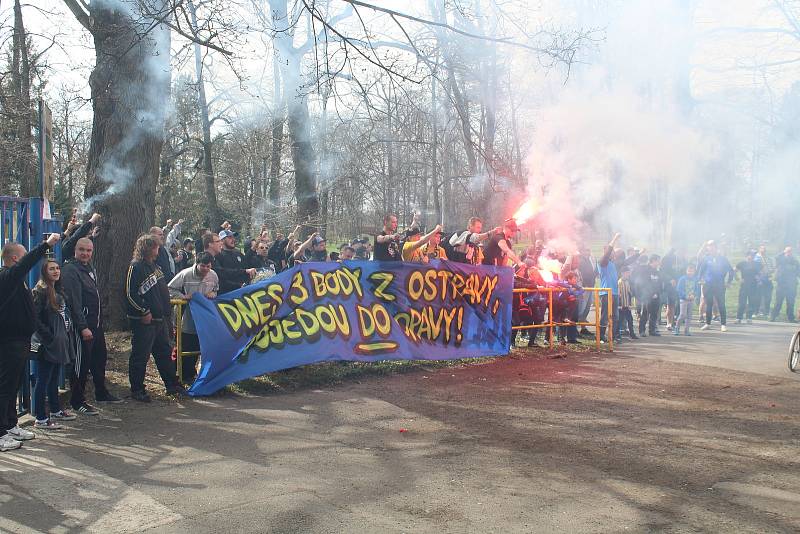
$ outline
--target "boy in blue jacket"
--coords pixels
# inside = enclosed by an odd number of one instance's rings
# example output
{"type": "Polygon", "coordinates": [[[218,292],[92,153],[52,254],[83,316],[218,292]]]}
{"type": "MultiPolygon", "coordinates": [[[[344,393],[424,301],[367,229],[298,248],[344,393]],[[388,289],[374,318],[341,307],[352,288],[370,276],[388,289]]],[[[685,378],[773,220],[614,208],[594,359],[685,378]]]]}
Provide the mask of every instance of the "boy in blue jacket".
{"type": "Polygon", "coordinates": [[[680,300],[679,311],[679,318],[675,321],[674,330],[675,335],[680,335],[679,327],[682,320],[684,323],[684,334],[690,337],[690,326],[692,319],[692,315],[696,300],[700,294],[699,278],[696,274],[696,270],[694,264],[687,265],[686,274],[678,280],[676,289],[680,300]]]}

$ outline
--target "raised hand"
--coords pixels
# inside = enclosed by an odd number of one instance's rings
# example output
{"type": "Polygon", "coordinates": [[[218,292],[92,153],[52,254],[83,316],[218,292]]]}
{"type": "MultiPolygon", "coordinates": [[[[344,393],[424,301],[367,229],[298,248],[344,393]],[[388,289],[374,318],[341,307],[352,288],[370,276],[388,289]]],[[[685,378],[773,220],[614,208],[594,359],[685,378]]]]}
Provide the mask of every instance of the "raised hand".
{"type": "Polygon", "coordinates": [[[60,234],[54,233],[53,233],[47,238],[46,243],[52,248],[61,238],[60,234]]]}

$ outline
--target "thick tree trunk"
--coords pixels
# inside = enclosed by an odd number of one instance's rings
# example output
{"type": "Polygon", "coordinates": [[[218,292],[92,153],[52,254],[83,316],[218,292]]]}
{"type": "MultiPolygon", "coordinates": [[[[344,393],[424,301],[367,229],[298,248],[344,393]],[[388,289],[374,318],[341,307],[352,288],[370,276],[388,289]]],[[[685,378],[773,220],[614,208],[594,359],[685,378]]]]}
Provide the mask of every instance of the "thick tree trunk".
{"type": "MultiPolygon", "coordinates": [[[[169,105],[170,77],[170,29],[138,14],[133,16],[109,7],[109,3],[93,2],[89,5],[91,14],[90,30],[94,38],[96,65],[89,79],[94,114],[91,142],[87,170],[86,196],[94,196],[94,206],[86,206],[86,210],[98,211],[104,216],[101,235],[95,241],[95,263],[107,328],[125,327],[124,281],[134,242],[154,221],[155,193],[164,138],[165,113],[169,105]]],[[[166,0],[160,0],[161,13],[167,14],[166,0]]]]}
{"type": "Polygon", "coordinates": [[[305,224],[310,230],[310,224],[318,223],[319,213],[320,213],[316,179],[314,172],[315,153],[311,142],[311,138],[307,100],[297,93],[290,101],[288,108],[288,116],[289,134],[292,145],[292,155],[295,178],[295,193],[297,204],[297,214],[298,220],[305,224]]]}

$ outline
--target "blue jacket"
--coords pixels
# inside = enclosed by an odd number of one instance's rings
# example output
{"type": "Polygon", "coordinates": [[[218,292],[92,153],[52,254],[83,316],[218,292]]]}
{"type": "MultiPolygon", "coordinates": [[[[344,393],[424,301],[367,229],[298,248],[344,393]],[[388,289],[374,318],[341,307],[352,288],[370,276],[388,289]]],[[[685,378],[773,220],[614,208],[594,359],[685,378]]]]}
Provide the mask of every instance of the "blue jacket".
{"type": "Polygon", "coordinates": [[[735,272],[727,258],[721,255],[712,256],[708,255],[698,261],[698,275],[706,284],[715,285],[723,285],[728,281],[733,281],[735,276],[735,272]]]}
{"type": "Polygon", "coordinates": [[[701,291],[699,282],[699,278],[695,275],[691,277],[684,275],[678,279],[676,288],[678,295],[681,300],[688,300],[688,296],[693,296],[695,301],[699,300],[700,292],[701,291]]]}

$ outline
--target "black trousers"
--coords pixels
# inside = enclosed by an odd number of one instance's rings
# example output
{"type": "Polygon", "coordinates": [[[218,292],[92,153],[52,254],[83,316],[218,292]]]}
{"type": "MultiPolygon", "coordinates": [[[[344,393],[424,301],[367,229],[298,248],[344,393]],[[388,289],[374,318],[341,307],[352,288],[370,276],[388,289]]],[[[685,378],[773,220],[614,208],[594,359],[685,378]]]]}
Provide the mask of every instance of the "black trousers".
{"type": "Polygon", "coordinates": [[[602,340],[606,340],[606,332],[609,320],[609,307],[612,314],[612,327],[613,331],[611,332],[613,340],[619,340],[620,333],[619,317],[618,296],[613,295],[600,295],[601,316],[600,323],[600,336],[602,340]]]}
{"type": "Polygon", "coordinates": [[[725,297],[726,289],[724,285],[706,283],[703,287],[703,296],[705,301],[706,311],[706,324],[710,325],[713,317],[713,307],[715,300],[717,304],[720,316],[721,325],[726,325],[727,312],[726,309],[725,297]]]}
{"type": "Polygon", "coordinates": [[[154,320],[149,324],[145,325],[138,320],[130,320],[132,335],[132,347],[129,362],[129,380],[132,392],[141,392],[145,390],[144,383],[148,361],[152,353],[158,371],[164,384],[167,389],[174,387],[177,383],[176,369],[175,362],[171,359],[172,347],[170,343],[170,326],[167,321],[159,320],[154,320]]]}
{"type": "Polygon", "coordinates": [[[640,334],[644,334],[647,329],[651,335],[657,331],[658,318],[660,314],[661,302],[659,298],[650,298],[649,300],[641,299],[643,303],[641,314],[639,318],[639,322],[638,329],[640,334]]]}
{"type": "Polygon", "coordinates": [[[771,280],[764,280],[758,287],[759,296],[758,305],[758,311],[766,315],[771,315],[771,304],[772,300],[773,284],[771,280]]]}
{"type": "Polygon", "coordinates": [[[77,354],[74,369],[70,376],[70,382],[71,396],[70,403],[74,409],[78,409],[85,401],[85,388],[89,372],[91,373],[96,397],[105,394],[107,390],[105,383],[105,373],[108,355],[104,332],[102,328],[91,329],[93,340],[86,341],[81,339],[79,354],[77,354]]]}
{"type": "Polygon", "coordinates": [[[620,309],[619,313],[620,323],[620,331],[623,332],[626,328],[631,339],[635,334],[634,323],[632,311],[630,307],[624,307],[620,309]]]}
{"type": "Polygon", "coordinates": [[[0,436],[5,435],[8,430],[17,426],[18,421],[16,401],[19,389],[30,353],[30,342],[26,340],[18,340],[14,341],[0,340],[0,436]]]}
{"type": "Polygon", "coordinates": [[[750,319],[754,316],[758,309],[759,303],[759,299],[758,286],[754,284],[742,284],[739,291],[737,311],[737,319],[740,320],[744,318],[750,319]]]}
{"type": "Polygon", "coordinates": [[[780,313],[784,299],[786,302],[786,309],[787,319],[789,322],[796,320],[794,306],[797,286],[794,284],[782,284],[778,283],[776,286],[776,291],[775,306],[772,312],[771,319],[776,319],[780,313]]]}
{"type": "MultiPolygon", "coordinates": [[[[180,367],[182,374],[183,383],[188,384],[192,384],[196,377],[198,356],[185,356],[180,360],[181,364],[180,367]]],[[[194,352],[200,350],[199,338],[196,334],[186,333],[182,333],[182,351],[187,352],[194,352]]]]}

